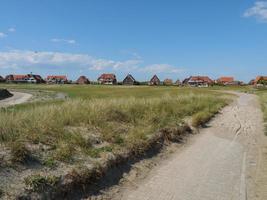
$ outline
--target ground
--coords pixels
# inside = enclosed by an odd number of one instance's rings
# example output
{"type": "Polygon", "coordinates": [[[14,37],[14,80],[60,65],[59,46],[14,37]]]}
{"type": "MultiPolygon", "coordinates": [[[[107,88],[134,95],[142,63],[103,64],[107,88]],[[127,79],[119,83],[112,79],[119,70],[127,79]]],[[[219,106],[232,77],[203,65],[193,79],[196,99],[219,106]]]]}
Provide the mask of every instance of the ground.
{"type": "Polygon", "coordinates": [[[124,188],[121,195],[112,199],[139,200],[155,200],[159,199],[174,200],[210,200],[219,199],[223,200],[236,199],[267,199],[267,185],[266,160],[267,138],[263,135],[264,130],[261,111],[257,96],[250,94],[238,93],[238,98],[235,102],[223,109],[219,115],[206,126],[208,127],[201,130],[199,135],[194,138],[190,145],[187,145],[183,150],[173,154],[172,157],[151,171],[145,179],[139,182],[124,188]]]}
{"type": "MultiPolygon", "coordinates": [[[[162,129],[179,127],[186,122],[190,122],[196,126],[203,125],[224,106],[231,101],[234,95],[227,94],[219,88],[201,88],[154,87],[86,86],[68,85],[64,86],[46,85],[2,85],[10,89],[30,92],[35,100],[30,103],[8,108],[2,111],[0,123],[1,133],[1,157],[2,161],[0,175],[4,177],[4,187],[0,185],[0,191],[11,196],[10,191],[20,191],[27,184],[45,181],[52,185],[57,177],[76,167],[92,166],[109,155],[119,151],[133,149],[139,146],[144,146],[157,131],[162,129]],[[12,157],[12,152],[25,157],[29,156],[35,159],[30,162],[30,167],[22,162],[21,157],[16,158],[21,162],[16,163],[12,157]]],[[[263,131],[263,121],[256,97],[250,94],[237,94],[240,98],[234,103],[224,109],[222,115],[220,115],[211,122],[210,127],[202,130],[199,138],[181,153],[174,153],[174,159],[170,159],[158,168],[158,172],[152,171],[144,182],[138,183],[141,187],[134,190],[130,187],[115,198],[127,199],[132,195],[143,199],[142,190],[156,190],[162,194],[166,200],[169,194],[175,199],[182,199],[171,192],[172,184],[167,188],[170,192],[165,194],[163,185],[167,186],[169,182],[179,185],[181,176],[189,186],[181,185],[179,194],[184,195],[184,199],[194,199],[194,192],[189,196],[184,192],[197,188],[208,196],[202,196],[212,200],[216,192],[209,193],[210,190],[219,192],[223,195],[227,188],[219,185],[226,183],[232,187],[234,183],[232,178],[227,179],[228,175],[239,177],[242,173],[240,166],[243,161],[245,149],[255,149],[246,146],[248,140],[243,136],[247,134],[250,138],[264,142],[265,137],[261,138],[263,131]],[[199,167],[208,173],[199,173],[199,167]],[[192,181],[192,176],[197,178],[192,181]],[[234,134],[237,129],[238,134],[234,134]],[[162,184],[165,179],[166,183],[162,184]]],[[[264,176],[258,176],[259,188],[258,195],[265,187],[264,176]]],[[[265,91],[255,91],[261,96],[262,108],[266,105],[265,98],[265,91]]],[[[254,157],[259,157],[260,162],[255,162],[258,168],[265,158],[262,154],[258,154],[254,157]]],[[[248,92],[256,92],[248,87],[228,89],[240,90],[248,92]]],[[[256,143],[259,148],[259,152],[266,150],[260,144],[256,143]]],[[[254,166],[254,161],[246,159],[250,163],[254,166]]],[[[229,196],[221,196],[222,200],[229,196]]],[[[264,170],[263,166],[258,173],[264,170]]],[[[241,194],[245,193],[240,188],[241,194]]],[[[248,181],[248,187],[252,188],[248,181]]]]}

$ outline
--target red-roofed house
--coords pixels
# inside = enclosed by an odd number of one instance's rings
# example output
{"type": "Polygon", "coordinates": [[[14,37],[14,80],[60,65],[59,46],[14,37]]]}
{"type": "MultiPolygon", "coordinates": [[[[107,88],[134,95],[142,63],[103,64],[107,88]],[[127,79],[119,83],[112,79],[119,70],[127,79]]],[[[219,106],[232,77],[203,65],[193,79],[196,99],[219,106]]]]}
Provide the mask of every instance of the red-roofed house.
{"type": "Polygon", "coordinates": [[[30,74],[23,75],[19,75],[9,74],[11,75],[7,75],[5,79],[6,79],[6,82],[11,83],[44,83],[44,81],[40,75],[30,74]]]}
{"type": "Polygon", "coordinates": [[[217,83],[224,85],[232,85],[234,82],[234,77],[220,77],[217,81],[217,83]]]}
{"type": "Polygon", "coordinates": [[[117,80],[115,74],[103,74],[97,79],[100,84],[105,84],[109,85],[116,84],[117,82],[117,80]]]}
{"type": "Polygon", "coordinates": [[[254,85],[267,85],[267,76],[257,76],[255,80],[254,81],[254,85]]]}
{"type": "Polygon", "coordinates": [[[207,76],[192,76],[190,77],[184,80],[187,80],[182,83],[186,84],[190,86],[199,87],[207,87],[213,84],[215,82],[207,76]]]}
{"type": "Polygon", "coordinates": [[[64,75],[49,75],[48,77],[47,75],[46,82],[49,84],[64,84],[68,83],[68,80],[66,76],[64,75]]]}

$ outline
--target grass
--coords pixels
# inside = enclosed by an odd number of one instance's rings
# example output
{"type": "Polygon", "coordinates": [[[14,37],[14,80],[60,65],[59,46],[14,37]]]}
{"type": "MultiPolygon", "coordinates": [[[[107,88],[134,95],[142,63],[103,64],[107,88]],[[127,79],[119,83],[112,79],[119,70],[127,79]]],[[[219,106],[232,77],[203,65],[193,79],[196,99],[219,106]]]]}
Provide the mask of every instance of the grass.
{"type": "MultiPolygon", "coordinates": [[[[157,96],[157,93],[162,92],[163,88],[152,88],[138,88],[142,93],[146,93],[150,89],[150,97],[143,98],[135,97],[126,97],[123,95],[119,98],[97,98],[93,99],[75,98],[59,103],[54,103],[39,105],[34,104],[26,106],[26,108],[13,111],[7,110],[2,110],[0,117],[0,141],[13,148],[15,147],[19,153],[14,153],[18,156],[25,157],[24,152],[23,145],[41,144],[51,147],[51,156],[58,161],[70,161],[75,154],[80,154],[99,155],[98,151],[106,151],[111,148],[126,147],[139,142],[144,141],[157,131],[165,127],[175,126],[182,122],[186,117],[193,116],[193,121],[195,126],[203,124],[212,115],[225,105],[226,101],[223,95],[214,95],[214,93],[206,91],[198,92],[179,90],[176,88],[170,88],[164,96],[157,96]],[[97,149],[93,139],[97,139],[102,143],[106,143],[109,147],[97,149]],[[14,146],[14,141],[24,141],[17,144],[21,146],[14,146]]],[[[102,91],[105,92],[106,88],[102,91]]]]}
{"type": "MultiPolygon", "coordinates": [[[[90,163],[93,164],[99,159],[103,158],[111,153],[115,154],[119,152],[133,150],[147,145],[149,141],[158,131],[163,130],[170,132],[169,130],[174,130],[178,133],[184,130],[179,129],[185,120],[192,117],[193,125],[198,126],[203,124],[229,101],[229,96],[222,93],[205,89],[191,88],[163,87],[148,87],[144,86],[136,87],[85,86],[69,85],[64,86],[36,85],[2,85],[8,88],[30,90],[42,90],[65,93],[71,98],[64,100],[51,100],[43,102],[35,102],[0,110],[0,143],[10,150],[13,161],[23,164],[28,157],[33,157],[40,161],[41,165],[40,169],[47,168],[52,172],[63,166],[81,165],[90,163]]],[[[47,178],[32,175],[25,181],[26,185],[36,190],[51,184],[47,178]]]]}
{"type": "Polygon", "coordinates": [[[265,134],[267,137],[267,89],[261,89],[257,91],[256,94],[258,94],[260,98],[263,112],[265,124],[265,134]]]}
{"type": "Polygon", "coordinates": [[[38,174],[33,175],[29,176],[24,179],[25,185],[26,185],[28,190],[31,190],[35,192],[40,192],[44,191],[47,187],[52,187],[56,185],[58,183],[59,179],[57,177],[53,176],[45,176],[38,174]]]}

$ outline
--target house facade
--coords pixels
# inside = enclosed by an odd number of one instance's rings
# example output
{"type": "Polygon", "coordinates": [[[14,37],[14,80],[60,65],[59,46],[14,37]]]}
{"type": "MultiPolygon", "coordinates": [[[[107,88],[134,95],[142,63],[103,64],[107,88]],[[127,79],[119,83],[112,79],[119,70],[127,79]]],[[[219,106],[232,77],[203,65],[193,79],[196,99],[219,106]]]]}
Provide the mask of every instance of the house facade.
{"type": "Polygon", "coordinates": [[[173,80],[171,79],[166,79],[163,81],[163,85],[168,86],[174,85],[173,84],[173,80]]]}
{"type": "Polygon", "coordinates": [[[138,84],[138,83],[131,74],[128,74],[124,79],[122,83],[124,85],[134,85],[138,84]]]}
{"type": "Polygon", "coordinates": [[[152,86],[155,85],[160,85],[160,80],[157,75],[154,75],[151,79],[148,84],[152,86]]]}
{"type": "Polygon", "coordinates": [[[46,81],[46,83],[51,84],[67,84],[68,82],[67,76],[63,75],[49,75],[51,76],[47,76],[46,81]]]}
{"type": "Polygon", "coordinates": [[[182,83],[178,78],[175,83],[173,84],[177,86],[181,86],[182,84],[182,83]]]}
{"type": "Polygon", "coordinates": [[[30,74],[23,75],[19,75],[9,74],[11,75],[7,75],[5,79],[7,83],[44,83],[44,81],[40,75],[30,74]]]}
{"type": "Polygon", "coordinates": [[[267,84],[267,76],[257,76],[255,80],[254,81],[254,85],[257,86],[266,86],[267,84]]]}
{"type": "Polygon", "coordinates": [[[236,83],[236,81],[234,81],[234,77],[219,77],[221,78],[217,79],[217,83],[223,85],[235,85],[236,83]]]}
{"type": "Polygon", "coordinates": [[[213,84],[215,82],[207,76],[190,76],[190,77],[184,80],[183,83],[183,84],[188,85],[194,87],[207,87],[213,84]]]}
{"type": "Polygon", "coordinates": [[[117,84],[117,82],[116,75],[114,74],[103,74],[97,79],[98,81],[98,83],[108,85],[112,85],[117,84]]]}
{"type": "Polygon", "coordinates": [[[77,79],[76,83],[79,84],[90,84],[90,80],[85,76],[81,76],[77,79]]]}

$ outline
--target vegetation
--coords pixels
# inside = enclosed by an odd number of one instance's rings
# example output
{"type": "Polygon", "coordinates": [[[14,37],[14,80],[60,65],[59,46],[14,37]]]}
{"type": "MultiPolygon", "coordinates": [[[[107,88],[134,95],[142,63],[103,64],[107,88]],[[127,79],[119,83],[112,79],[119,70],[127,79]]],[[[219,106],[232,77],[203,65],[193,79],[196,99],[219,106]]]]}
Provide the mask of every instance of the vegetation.
{"type": "Polygon", "coordinates": [[[26,185],[28,190],[33,190],[31,191],[39,192],[43,191],[48,187],[52,187],[56,185],[58,183],[59,179],[57,177],[53,176],[43,176],[39,174],[35,174],[37,175],[31,175],[27,177],[24,179],[25,185],[26,185]]]}
{"type": "Polygon", "coordinates": [[[265,133],[267,136],[267,89],[260,89],[262,90],[258,90],[257,93],[259,95],[262,105],[263,112],[265,124],[266,129],[265,127],[265,133]]]}
{"type": "Polygon", "coordinates": [[[68,167],[79,165],[94,165],[111,154],[115,155],[119,153],[133,150],[141,151],[141,147],[146,147],[157,132],[162,131],[170,141],[175,140],[173,133],[181,134],[185,129],[183,125],[187,119],[192,117],[193,125],[197,126],[202,125],[208,120],[229,101],[229,96],[222,93],[199,88],[153,87],[138,86],[140,87],[78,86],[68,85],[64,86],[30,85],[7,85],[7,87],[31,90],[44,90],[65,93],[72,98],[64,100],[52,100],[41,102],[35,102],[0,110],[0,142],[10,153],[13,162],[24,164],[29,158],[34,157],[41,166],[32,174],[39,174],[38,169],[49,168],[49,174],[44,176],[38,175],[31,175],[25,179],[25,185],[35,191],[42,190],[48,186],[52,187],[55,181],[49,178],[58,170],[62,172],[59,168],[69,169],[68,167]]]}

